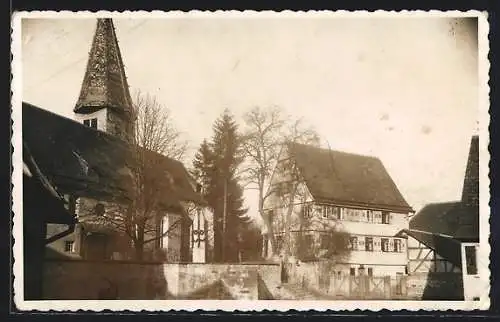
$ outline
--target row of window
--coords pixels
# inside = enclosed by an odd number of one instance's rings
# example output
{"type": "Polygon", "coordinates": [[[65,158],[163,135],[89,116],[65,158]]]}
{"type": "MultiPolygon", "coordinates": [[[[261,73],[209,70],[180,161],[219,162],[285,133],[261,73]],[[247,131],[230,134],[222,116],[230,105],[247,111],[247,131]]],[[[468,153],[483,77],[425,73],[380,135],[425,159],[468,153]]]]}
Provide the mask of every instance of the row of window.
{"type": "MultiPolygon", "coordinates": [[[[350,274],[348,275],[355,276],[356,274],[356,268],[354,267],[350,267],[350,274]]],[[[367,275],[369,276],[373,276],[373,269],[372,267],[368,267],[367,271],[367,275]]],[[[358,270],[358,275],[364,275],[365,271],[363,267],[359,267],[358,270]]],[[[340,270],[337,274],[340,279],[341,274],[340,270]]]]}
{"type": "MultiPolygon", "coordinates": [[[[368,251],[372,252],[376,251],[389,252],[395,252],[399,253],[404,251],[404,245],[401,239],[380,237],[366,237],[350,236],[350,249],[359,251],[360,250],[368,251]]],[[[306,248],[312,248],[314,244],[314,238],[312,234],[307,234],[303,236],[302,242],[306,248]]],[[[330,245],[330,239],[328,235],[320,235],[320,249],[327,249],[330,245]]],[[[281,248],[284,242],[284,236],[279,234],[276,238],[276,242],[279,250],[281,248]]]]}
{"type": "Polygon", "coordinates": [[[350,239],[350,248],[353,250],[378,251],[379,250],[383,252],[403,252],[404,245],[401,239],[385,238],[364,237],[352,236],[350,239]]]}
{"type": "Polygon", "coordinates": [[[382,211],[359,209],[344,208],[335,206],[325,205],[320,205],[306,204],[303,208],[303,212],[304,218],[311,218],[316,215],[320,216],[325,219],[344,220],[354,221],[375,223],[390,224],[392,215],[387,211],[382,211]]]}
{"type": "MultiPolygon", "coordinates": [[[[348,275],[353,276],[368,276],[370,277],[374,276],[374,268],[372,267],[365,268],[363,264],[358,267],[351,267],[350,266],[348,275]]],[[[338,271],[333,271],[332,270],[331,275],[322,276],[327,278],[331,276],[337,279],[338,280],[342,280],[345,275],[344,271],[338,271]]],[[[401,277],[408,273],[407,269],[405,267],[405,272],[396,272],[396,278],[400,277],[399,278],[399,283],[402,281],[401,277]]],[[[319,278],[320,279],[323,277],[320,275],[319,278]]],[[[388,273],[384,273],[385,276],[388,273]]]]}

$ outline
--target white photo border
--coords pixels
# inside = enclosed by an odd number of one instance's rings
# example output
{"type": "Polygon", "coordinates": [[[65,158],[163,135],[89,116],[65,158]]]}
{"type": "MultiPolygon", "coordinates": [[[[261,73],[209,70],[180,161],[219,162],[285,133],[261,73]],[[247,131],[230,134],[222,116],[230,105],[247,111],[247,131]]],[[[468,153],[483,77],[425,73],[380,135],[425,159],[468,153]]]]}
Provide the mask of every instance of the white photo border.
{"type": "Polygon", "coordinates": [[[458,310],[487,310],[490,305],[490,269],[490,246],[489,242],[490,226],[489,221],[490,209],[489,205],[490,195],[489,163],[490,159],[489,146],[489,74],[490,64],[488,58],[489,49],[487,13],[473,10],[469,11],[386,11],[293,11],[285,10],[280,12],[268,11],[193,11],[188,12],[178,11],[165,12],[161,11],[127,11],[121,12],[99,11],[95,12],[87,11],[29,11],[14,12],[12,16],[12,40],[11,50],[12,58],[12,110],[13,132],[11,143],[14,147],[12,157],[13,171],[12,175],[13,219],[13,235],[15,242],[13,246],[14,301],[18,310],[59,311],[101,311],[105,310],[120,311],[194,311],[198,310],[240,312],[272,310],[284,312],[290,310],[303,311],[314,310],[319,312],[330,311],[347,311],[362,310],[375,311],[386,310],[429,311],[458,310]],[[479,116],[480,204],[480,244],[478,256],[482,261],[478,268],[482,280],[488,285],[479,301],[305,301],[271,300],[244,301],[236,300],[143,300],[139,301],[119,300],[76,300],[24,301],[23,286],[23,271],[22,172],[22,77],[21,20],[25,18],[64,18],[83,19],[104,17],[113,18],[146,18],[150,19],[169,18],[183,18],[187,16],[222,19],[238,17],[242,19],[260,17],[290,17],[299,19],[303,17],[389,17],[393,18],[426,17],[454,17],[459,18],[474,17],[478,18],[479,116]]]}

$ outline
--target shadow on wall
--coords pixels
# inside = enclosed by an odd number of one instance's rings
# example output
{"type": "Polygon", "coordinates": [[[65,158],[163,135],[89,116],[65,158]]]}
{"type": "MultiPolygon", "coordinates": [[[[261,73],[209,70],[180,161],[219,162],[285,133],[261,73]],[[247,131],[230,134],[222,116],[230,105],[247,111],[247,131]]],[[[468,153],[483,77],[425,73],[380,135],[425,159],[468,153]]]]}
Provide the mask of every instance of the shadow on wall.
{"type": "MultiPolygon", "coordinates": [[[[422,300],[464,300],[463,281],[463,277],[461,272],[441,272],[442,265],[436,265],[436,263],[441,263],[441,261],[435,261],[431,266],[429,273],[427,274],[425,286],[423,291],[422,300]]],[[[444,265],[450,265],[449,263],[444,265]]]]}
{"type": "Polygon", "coordinates": [[[463,281],[462,272],[451,272],[451,264],[446,262],[444,268],[442,261],[437,260],[438,266],[434,260],[429,266],[424,269],[429,271],[415,272],[408,275],[407,286],[410,299],[427,300],[464,300],[463,281]]]}
{"type": "Polygon", "coordinates": [[[427,274],[427,281],[425,285],[422,297],[422,300],[464,300],[463,287],[463,281],[461,273],[452,273],[450,272],[442,273],[431,272],[427,274]]]}
{"type": "Polygon", "coordinates": [[[278,274],[278,265],[240,264],[235,265],[221,264],[179,264],[121,261],[100,261],[65,259],[46,259],[43,282],[43,299],[50,300],[155,300],[192,299],[258,299],[258,278],[259,274],[275,279],[278,274]]]}
{"type": "Polygon", "coordinates": [[[194,300],[214,299],[223,300],[235,300],[236,298],[232,295],[230,291],[224,284],[221,279],[215,282],[201,288],[183,297],[177,299],[194,300]]]}
{"type": "Polygon", "coordinates": [[[70,300],[150,300],[175,298],[169,291],[167,282],[161,265],[145,263],[98,261],[68,260],[57,259],[59,260],[46,260],[43,281],[43,298],[49,300],[55,299],[70,300]]]}
{"type": "MultiPolygon", "coordinates": [[[[450,263],[443,259],[434,258],[430,265],[429,270],[426,276],[424,290],[423,288],[422,300],[464,300],[463,281],[462,272],[453,272],[450,263]]],[[[442,248],[446,249],[450,252],[454,250],[459,250],[454,243],[450,243],[448,240],[436,239],[433,241],[442,248]]],[[[460,259],[460,255],[459,253],[454,256],[460,259]]]]}
{"type": "Polygon", "coordinates": [[[257,285],[258,299],[261,300],[273,300],[275,299],[272,293],[270,292],[268,287],[262,278],[263,277],[259,274],[258,273],[257,280],[257,285]]]}

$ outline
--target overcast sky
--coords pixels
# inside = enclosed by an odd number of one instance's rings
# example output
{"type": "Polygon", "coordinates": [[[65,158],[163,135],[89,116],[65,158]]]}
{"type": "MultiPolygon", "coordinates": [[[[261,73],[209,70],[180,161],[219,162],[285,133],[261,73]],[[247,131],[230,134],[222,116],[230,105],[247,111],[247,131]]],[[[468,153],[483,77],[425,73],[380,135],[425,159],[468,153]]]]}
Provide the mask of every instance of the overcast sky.
{"type": "MultiPolygon", "coordinates": [[[[427,203],[456,200],[460,198],[470,139],[475,130],[478,117],[478,84],[477,39],[462,20],[439,18],[232,18],[218,19],[185,17],[173,19],[114,19],[116,30],[131,91],[140,90],[152,94],[173,113],[177,128],[184,132],[194,152],[203,138],[212,136],[212,123],[226,107],[239,119],[244,112],[254,106],[280,106],[294,117],[303,117],[318,130],[326,147],[328,141],[332,149],[377,156],[381,159],[409,204],[417,210],[427,203]]],[[[70,118],[78,96],[96,23],[95,19],[32,19],[22,21],[23,100],[70,118]]]]}

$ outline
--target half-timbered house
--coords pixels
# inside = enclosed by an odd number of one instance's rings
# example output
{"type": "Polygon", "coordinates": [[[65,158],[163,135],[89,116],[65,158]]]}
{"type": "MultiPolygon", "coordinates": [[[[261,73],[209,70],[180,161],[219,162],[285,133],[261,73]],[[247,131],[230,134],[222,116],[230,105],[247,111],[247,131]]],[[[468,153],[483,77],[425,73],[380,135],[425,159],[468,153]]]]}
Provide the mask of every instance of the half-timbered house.
{"type": "Polygon", "coordinates": [[[374,276],[405,275],[407,260],[406,239],[396,235],[400,230],[409,228],[409,215],[413,211],[404,198],[382,163],[378,158],[330,150],[302,144],[289,143],[282,150],[270,184],[270,197],[266,200],[264,213],[268,231],[274,240],[267,242],[267,257],[272,257],[274,252],[279,253],[283,251],[286,234],[290,236],[290,249],[292,256],[301,258],[315,256],[312,252],[324,252],[332,245],[328,241],[329,231],[333,229],[347,233],[349,237],[348,255],[337,259],[337,264],[332,274],[356,276],[363,273],[374,276]],[[292,203],[288,198],[290,185],[295,193],[292,203]]]}

